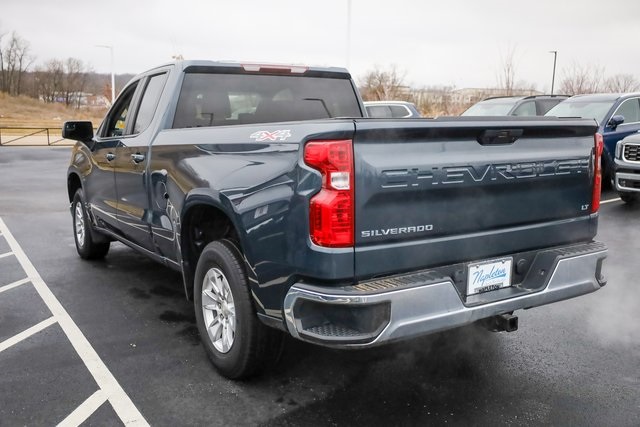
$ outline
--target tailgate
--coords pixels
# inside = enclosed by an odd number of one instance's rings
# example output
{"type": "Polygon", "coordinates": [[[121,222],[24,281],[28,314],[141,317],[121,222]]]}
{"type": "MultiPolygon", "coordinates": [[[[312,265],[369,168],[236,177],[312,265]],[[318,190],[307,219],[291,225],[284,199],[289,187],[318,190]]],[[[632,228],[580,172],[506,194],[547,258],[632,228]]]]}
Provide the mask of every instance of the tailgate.
{"type": "Polygon", "coordinates": [[[431,120],[357,120],[354,142],[355,182],[355,272],[358,280],[386,274],[485,259],[500,255],[575,242],[591,240],[595,234],[598,215],[591,214],[595,122],[586,120],[499,118],[501,119],[449,119],[431,120]]]}

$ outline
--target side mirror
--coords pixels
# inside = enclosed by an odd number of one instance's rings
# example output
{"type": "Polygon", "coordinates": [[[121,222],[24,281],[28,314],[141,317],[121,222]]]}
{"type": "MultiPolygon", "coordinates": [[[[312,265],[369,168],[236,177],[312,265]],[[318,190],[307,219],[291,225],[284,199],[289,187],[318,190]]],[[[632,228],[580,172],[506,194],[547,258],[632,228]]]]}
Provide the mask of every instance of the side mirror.
{"type": "Polygon", "coordinates": [[[92,140],[94,135],[92,122],[88,121],[70,121],[64,123],[62,129],[62,136],[63,138],[82,142],[86,143],[92,140]]]}
{"type": "Polygon", "coordinates": [[[615,130],[620,124],[624,123],[625,119],[623,115],[615,115],[608,121],[608,126],[615,130]]]}

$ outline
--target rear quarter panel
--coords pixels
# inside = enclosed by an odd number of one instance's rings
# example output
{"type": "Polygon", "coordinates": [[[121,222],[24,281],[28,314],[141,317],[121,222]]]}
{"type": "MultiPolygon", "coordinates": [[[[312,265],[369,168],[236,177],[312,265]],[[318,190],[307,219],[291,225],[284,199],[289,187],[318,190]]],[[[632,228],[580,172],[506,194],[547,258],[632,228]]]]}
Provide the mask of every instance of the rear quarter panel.
{"type": "Polygon", "coordinates": [[[319,173],[305,166],[300,159],[304,142],[311,139],[352,138],[354,126],[351,120],[338,121],[325,121],[166,130],[159,133],[153,145],[149,173],[152,177],[152,195],[154,237],[159,241],[164,241],[166,256],[179,252],[181,218],[185,215],[187,209],[197,203],[209,204],[224,212],[234,224],[249,266],[253,292],[266,313],[279,317],[284,295],[293,282],[305,277],[328,281],[348,281],[353,279],[353,249],[326,249],[317,247],[309,241],[308,213],[309,199],[319,190],[321,181],[319,173]],[[278,131],[290,137],[274,140],[261,140],[261,131],[274,135],[278,131]],[[168,204],[162,196],[165,191],[168,195],[168,204]]]}

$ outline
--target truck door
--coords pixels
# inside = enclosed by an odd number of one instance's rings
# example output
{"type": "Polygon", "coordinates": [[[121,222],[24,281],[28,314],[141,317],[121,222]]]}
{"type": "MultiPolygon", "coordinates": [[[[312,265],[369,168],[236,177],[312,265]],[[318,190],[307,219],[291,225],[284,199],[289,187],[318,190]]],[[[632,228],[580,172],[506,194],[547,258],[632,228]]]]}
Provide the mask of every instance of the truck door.
{"type": "Polygon", "coordinates": [[[117,219],[120,232],[126,239],[147,250],[155,252],[149,221],[149,200],[147,168],[150,142],[153,138],[153,133],[149,126],[152,120],[167,77],[167,72],[145,77],[140,83],[141,87],[139,101],[134,103],[135,108],[131,111],[133,119],[126,127],[127,134],[116,149],[116,158],[114,171],[117,194],[117,219]]]}
{"type": "Polygon", "coordinates": [[[100,226],[110,229],[118,233],[119,228],[116,217],[117,195],[114,177],[114,168],[116,161],[116,151],[123,137],[128,115],[137,87],[137,82],[128,86],[117,99],[100,129],[91,148],[92,154],[92,162],[91,179],[86,180],[86,193],[93,214],[96,218],[100,226]]]}

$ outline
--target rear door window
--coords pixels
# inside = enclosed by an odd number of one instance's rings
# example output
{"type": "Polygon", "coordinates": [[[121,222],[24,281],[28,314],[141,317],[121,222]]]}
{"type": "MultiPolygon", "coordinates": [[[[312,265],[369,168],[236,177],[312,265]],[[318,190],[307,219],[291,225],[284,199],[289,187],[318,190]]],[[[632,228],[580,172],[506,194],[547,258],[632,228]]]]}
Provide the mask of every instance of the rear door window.
{"type": "Polygon", "coordinates": [[[400,105],[393,105],[389,107],[391,111],[391,114],[393,118],[405,118],[409,116],[410,116],[411,112],[407,109],[407,107],[400,105]]]}
{"type": "Polygon", "coordinates": [[[536,116],[536,107],[534,102],[532,101],[525,101],[520,105],[513,111],[512,115],[517,116],[536,116]]]}
{"type": "Polygon", "coordinates": [[[369,118],[392,118],[392,112],[388,106],[384,105],[372,105],[366,107],[369,118]]]}
{"type": "Polygon", "coordinates": [[[135,134],[142,132],[148,127],[152,120],[156,110],[158,102],[162,93],[166,79],[167,73],[155,75],[149,78],[139,107],[134,125],[133,132],[135,134]]]}
{"type": "Polygon", "coordinates": [[[538,115],[543,115],[547,113],[548,111],[559,103],[565,99],[559,98],[561,99],[542,99],[535,101],[538,105],[538,115]]]}

